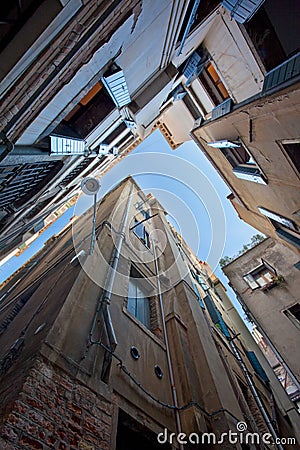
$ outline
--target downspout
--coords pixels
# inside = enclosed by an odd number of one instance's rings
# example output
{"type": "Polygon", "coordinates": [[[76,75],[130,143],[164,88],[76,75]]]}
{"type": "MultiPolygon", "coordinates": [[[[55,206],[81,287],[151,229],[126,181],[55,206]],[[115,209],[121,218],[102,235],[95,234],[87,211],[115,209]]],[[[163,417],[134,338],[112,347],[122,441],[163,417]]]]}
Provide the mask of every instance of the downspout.
{"type": "Polygon", "coordinates": [[[261,413],[270,432],[274,440],[276,447],[280,450],[284,450],[284,447],[280,443],[280,439],[266,410],[261,400],[259,393],[245,364],[241,356],[238,348],[235,344],[232,338],[229,342],[235,356],[244,374],[251,392],[261,413]]]}
{"type": "Polygon", "coordinates": [[[117,346],[117,342],[111,318],[109,308],[113,286],[114,284],[116,273],[116,269],[119,261],[121,250],[125,237],[125,233],[129,212],[131,201],[131,196],[134,188],[134,184],[132,182],[125,210],[122,219],[120,231],[117,235],[117,241],[116,245],[113,250],[110,261],[110,266],[107,272],[106,278],[104,283],[104,287],[102,299],[104,321],[106,326],[111,348],[113,352],[117,346]]]}
{"type": "MultiPolygon", "coordinates": [[[[153,238],[152,241],[153,253],[154,255],[155,269],[157,281],[157,285],[159,301],[161,313],[164,339],[166,347],[166,352],[169,375],[172,393],[173,403],[175,407],[174,411],[175,415],[177,434],[178,436],[182,431],[182,430],[178,406],[177,390],[176,389],[173,370],[167,333],[165,319],[164,311],[163,302],[161,291],[161,287],[160,283],[158,266],[156,250],[153,238]]],[[[182,443],[179,443],[180,449],[181,450],[185,449],[182,443]]]]}
{"type": "Polygon", "coordinates": [[[90,247],[89,254],[92,255],[94,250],[95,241],[96,227],[96,221],[97,203],[97,194],[94,195],[93,210],[93,221],[92,230],[90,247]]]}

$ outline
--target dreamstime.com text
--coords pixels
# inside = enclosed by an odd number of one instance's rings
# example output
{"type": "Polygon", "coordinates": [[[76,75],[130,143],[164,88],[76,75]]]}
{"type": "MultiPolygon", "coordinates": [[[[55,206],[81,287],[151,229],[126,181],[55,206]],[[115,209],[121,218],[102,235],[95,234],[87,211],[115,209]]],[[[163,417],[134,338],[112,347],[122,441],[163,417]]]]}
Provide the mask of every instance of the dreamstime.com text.
{"type": "Polygon", "coordinates": [[[173,444],[178,443],[183,445],[188,444],[202,445],[209,444],[221,444],[225,443],[236,444],[259,444],[272,445],[276,444],[289,445],[296,445],[296,437],[281,437],[273,438],[270,433],[261,434],[253,432],[247,432],[247,424],[244,422],[238,422],[236,426],[237,432],[230,430],[219,435],[219,436],[214,433],[201,433],[203,434],[193,433],[188,434],[182,433],[177,434],[175,433],[168,433],[168,431],[165,427],[164,431],[158,434],[157,439],[158,443],[163,444],[168,443],[173,444]]]}

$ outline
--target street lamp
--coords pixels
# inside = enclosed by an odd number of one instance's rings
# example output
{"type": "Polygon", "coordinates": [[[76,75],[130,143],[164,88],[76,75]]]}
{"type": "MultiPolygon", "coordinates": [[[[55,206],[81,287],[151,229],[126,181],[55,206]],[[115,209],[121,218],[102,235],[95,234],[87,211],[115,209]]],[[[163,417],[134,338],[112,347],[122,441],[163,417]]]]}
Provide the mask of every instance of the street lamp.
{"type": "Polygon", "coordinates": [[[91,255],[93,254],[95,241],[96,221],[96,210],[97,198],[97,194],[100,188],[100,184],[98,180],[94,178],[90,177],[86,177],[88,178],[83,179],[81,183],[81,188],[83,192],[87,195],[93,195],[94,197],[93,214],[93,223],[91,237],[91,241],[89,253],[91,255]]]}

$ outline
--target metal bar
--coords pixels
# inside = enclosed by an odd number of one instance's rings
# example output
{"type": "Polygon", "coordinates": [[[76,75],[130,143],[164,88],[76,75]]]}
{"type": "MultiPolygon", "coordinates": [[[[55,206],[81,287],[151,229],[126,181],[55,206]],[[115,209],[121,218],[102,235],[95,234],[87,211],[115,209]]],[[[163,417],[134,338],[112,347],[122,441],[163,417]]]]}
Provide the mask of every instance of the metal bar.
{"type": "Polygon", "coordinates": [[[155,214],[149,217],[144,219],[136,224],[130,228],[130,232],[131,231],[139,225],[144,222],[149,220],[154,217],[158,215],[158,213],[155,214]]]}
{"type": "Polygon", "coordinates": [[[89,253],[91,255],[93,254],[95,242],[96,221],[97,203],[97,194],[95,194],[94,197],[93,214],[93,223],[92,228],[91,241],[89,253]]]}
{"type": "MultiPolygon", "coordinates": [[[[163,333],[166,347],[166,352],[169,375],[172,393],[173,401],[175,408],[174,410],[177,430],[178,437],[182,431],[181,423],[180,418],[178,407],[178,403],[177,392],[175,383],[171,357],[170,352],[168,337],[166,327],[164,311],[159,274],[156,250],[154,241],[152,238],[152,243],[156,274],[158,293],[161,314],[162,320],[163,333]]],[[[185,449],[184,448],[182,443],[179,444],[181,450],[185,449]]]]}

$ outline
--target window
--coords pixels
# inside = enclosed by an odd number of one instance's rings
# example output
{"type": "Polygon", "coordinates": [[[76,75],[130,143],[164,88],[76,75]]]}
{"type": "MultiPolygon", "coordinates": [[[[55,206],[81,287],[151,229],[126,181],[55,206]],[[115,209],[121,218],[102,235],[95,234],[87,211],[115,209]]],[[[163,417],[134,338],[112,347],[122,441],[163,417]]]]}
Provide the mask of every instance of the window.
{"type": "Polygon", "coordinates": [[[145,284],[145,280],[136,270],[132,268],[130,274],[128,289],[128,293],[127,306],[128,311],[150,330],[150,304],[149,291],[145,284]]]}
{"type": "Polygon", "coordinates": [[[186,33],[188,27],[188,35],[202,22],[206,19],[219,4],[219,0],[201,0],[198,4],[197,9],[193,17],[191,17],[193,9],[195,2],[190,2],[186,12],[178,38],[178,42],[181,42],[183,38],[186,33]]]}
{"type": "Polygon", "coordinates": [[[207,93],[215,105],[219,105],[225,100],[229,98],[229,94],[226,88],[220,78],[216,70],[210,61],[198,77],[204,87],[207,93]]]}
{"type": "Polygon", "coordinates": [[[283,312],[294,324],[296,327],[300,329],[300,304],[298,303],[296,303],[296,304],[292,306],[284,311],[283,312]]]}
{"type": "MultiPolygon", "coordinates": [[[[244,24],[248,36],[251,42],[258,54],[267,71],[271,70],[285,61],[288,55],[294,55],[299,47],[298,30],[296,23],[297,19],[294,12],[292,0],[289,3],[285,2],[284,12],[280,16],[279,21],[278,6],[275,2],[266,2],[266,7],[262,6],[256,13],[249,22],[244,24]],[[287,29],[291,30],[289,34],[289,40],[285,39],[287,29]]],[[[276,78],[277,82],[284,79],[286,75],[277,73],[276,78]]]]}
{"type": "Polygon", "coordinates": [[[267,184],[266,179],[261,170],[254,160],[252,156],[246,148],[243,143],[241,143],[235,147],[219,148],[233,168],[233,172],[237,178],[243,179],[249,181],[255,182],[261,184],[267,184]]]}
{"type": "Polygon", "coordinates": [[[131,101],[125,77],[123,72],[121,68],[114,64],[104,75],[102,79],[110,95],[117,107],[121,107],[127,105],[131,101]]]}
{"type": "Polygon", "coordinates": [[[268,210],[262,207],[258,207],[258,210],[264,215],[269,218],[270,221],[273,225],[275,229],[278,236],[291,244],[297,246],[295,247],[300,248],[299,227],[291,220],[278,214],[268,210]]]}
{"type": "Polygon", "coordinates": [[[188,94],[183,98],[183,102],[195,120],[202,119],[203,117],[202,113],[199,108],[199,105],[195,104],[195,102],[194,102],[189,94],[188,94]]]}
{"type": "Polygon", "coordinates": [[[106,89],[101,82],[97,82],[90,89],[73,109],[72,109],[53,133],[59,135],[72,137],[77,136],[81,137],[83,139],[87,137],[91,131],[115,109],[115,105],[106,89]]]}
{"type": "Polygon", "coordinates": [[[262,264],[258,267],[253,270],[249,273],[243,276],[244,279],[249,286],[253,290],[259,288],[268,288],[276,285],[275,281],[275,277],[277,276],[276,270],[268,263],[262,259],[262,264]]]}
{"type": "Polygon", "coordinates": [[[285,141],[287,142],[282,142],[282,145],[286,153],[299,174],[300,174],[300,141],[296,142],[289,141],[291,142],[285,141]]]}
{"type": "Polygon", "coordinates": [[[299,230],[297,226],[293,221],[282,216],[278,214],[268,210],[262,207],[258,207],[259,211],[264,215],[268,217],[273,222],[275,222],[291,230],[299,232],[299,230]]]}
{"type": "Polygon", "coordinates": [[[193,288],[196,295],[199,303],[202,308],[204,309],[205,307],[201,296],[198,289],[197,285],[193,282],[192,281],[193,288]]]}
{"type": "Polygon", "coordinates": [[[137,237],[143,242],[146,247],[150,248],[150,244],[149,233],[147,232],[143,223],[138,221],[137,219],[134,219],[134,225],[132,229],[137,237]]]}
{"type": "MultiPolygon", "coordinates": [[[[155,433],[145,426],[140,417],[139,422],[135,419],[127,414],[123,410],[119,409],[118,414],[118,420],[115,450],[125,450],[129,448],[128,444],[130,441],[130,448],[133,450],[139,449],[148,450],[172,450],[173,446],[171,446],[168,442],[164,443],[159,443],[157,439],[157,434],[155,433]]],[[[93,446],[86,446],[86,448],[90,448],[93,446]]]]}
{"type": "Polygon", "coordinates": [[[264,0],[255,0],[251,2],[244,0],[223,0],[222,3],[223,6],[230,11],[231,15],[237,22],[241,23],[248,22],[262,4],[264,0]]]}
{"type": "Polygon", "coordinates": [[[141,210],[141,214],[143,215],[144,219],[149,219],[150,217],[150,210],[148,209],[146,210],[141,210]]]}
{"type": "Polygon", "coordinates": [[[264,382],[268,382],[269,380],[266,374],[257,357],[255,353],[256,352],[245,350],[246,355],[255,372],[261,377],[264,382]]]}

